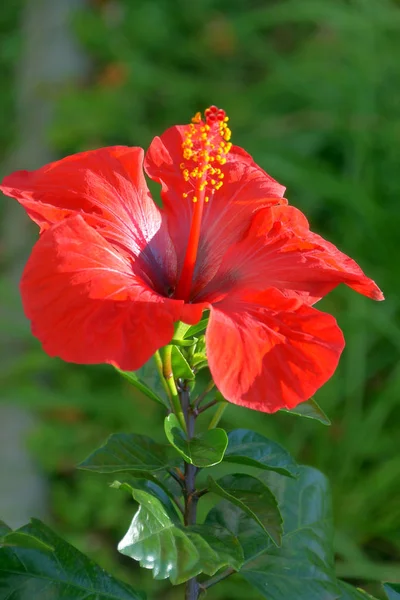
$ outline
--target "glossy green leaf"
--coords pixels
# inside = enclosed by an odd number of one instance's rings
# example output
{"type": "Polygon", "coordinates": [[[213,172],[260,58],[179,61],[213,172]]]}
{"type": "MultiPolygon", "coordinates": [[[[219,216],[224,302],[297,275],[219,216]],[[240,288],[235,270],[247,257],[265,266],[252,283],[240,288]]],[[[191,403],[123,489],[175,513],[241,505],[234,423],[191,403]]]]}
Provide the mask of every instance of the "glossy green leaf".
{"type": "Polygon", "coordinates": [[[55,549],[41,540],[25,532],[21,531],[11,531],[0,538],[0,547],[5,546],[10,546],[23,548],[30,549],[36,549],[44,551],[52,551],[55,549]]]}
{"type": "Polygon", "coordinates": [[[168,407],[168,402],[166,397],[161,397],[156,393],[147,385],[140,379],[136,372],[132,372],[124,371],[115,367],[114,367],[117,372],[128,381],[142,393],[149,398],[154,401],[164,406],[164,407],[168,407]]]}
{"type": "Polygon", "coordinates": [[[186,380],[194,380],[194,374],[189,364],[183,355],[181,351],[177,346],[173,346],[171,356],[172,368],[175,379],[180,378],[186,380]]]}
{"type": "Polygon", "coordinates": [[[196,526],[186,528],[181,523],[158,498],[148,492],[132,487],[131,492],[133,497],[140,505],[125,536],[118,545],[118,549],[121,553],[139,561],[141,566],[152,570],[155,579],[164,579],[169,577],[174,585],[181,583],[197,575],[202,572],[208,575],[212,575],[222,567],[230,566],[238,570],[243,561],[243,555],[240,545],[231,533],[220,527],[196,526]]]}
{"type": "Polygon", "coordinates": [[[400,600],[400,583],[385,583],[383,587],[389,600],[400,600]]]}
{"type": "Polygon", "coordinates": [[[312,397],[311,399],[305,402],[298,404],[295,408],[288,410],[282,408],[282,411],[290,414],[300,416],[311,419],[317,420],[325,425],[330,425],[331,421],[318,404],[312,397]]]}
{"type": "Polygon", "coordinates": [[[39,520],[33,519],[31,523],[19,529],[16,533],[38,539],[46,546],[54,548],[53,552],[46,550],[17,547],[0,547],[0,595],[1,599],[24,600],[58,600],[62,598],[69,600],[143,600],[144,596],[138,593],[129,585],[119,581],[107,573],[95,563],[62,539],[39,520]]]}
{"type": "Polygon", "coordinates": [[[284,530],[281,548],[274,546],[253,519],[236,506],[229,506],[225,501],[212,509],[206,519],[206,523],[224,527],[236,536],[244,551],[245,563],[239,573],[267,600],[335,600],[339,598],[338,585],[334,572],[332,544],[332,528],[330,498],[326,480],[320,472],[307,467],[300,467],[298,479],[282,477],[278,473],[263,472],[260,477],[274,493],[283,516],[284,530]]]}
{"type": "Polygon", "coordinates": [[[224,456],[224,461],[256,467],[267,470],[275,471],[284,475],[295,477],[298,473],[298,467],[288,452],[278,444],[270,440],[262,435],[250,430],[242,429],[238,429],[228,433],[228,446],[224,456]]]}
{"type": "Polygon", "coordinates": [[[207,486],[210,491],[227,500],[245,512],[251,518],[258,523],[271,538],[278,547],[281,543],[282,529],[282,519],[276,499],[270,489],[261,481],[254,477],[243,474],[235,474],[233,475],[228,475],[216,481],[211,477],[208,478],[207,486]]]}
{"type": "Polygon", "coordinates": [[[105,444],[96,450],[80,464],[78,468],[100,473],[112,473],[128,471],[160,471],[179,463],[181,461],[175,456],[171,456],[171,450],[169,446],[157,443],[147,436],[136,434],[117,433],[110,436],[105,443],[105,444]]]}
{"type": "Polygon", "coordinates": [[[182,456],[186,461],[199,467],[207,467],[215,465],[222,461],[228,442],[228,438],[225,430],[216,428],[197,435],[192,438],[188,442],[186,434],[181,427],[177,418],[174,414],[170,414],[165,420],[165,432],[168,440],[182,456]]]}
{"type": "Polygon", "coordinates": [[[198,323],[188,328],[184,335],[185,338],[189,338],[195,336],[196,336],[205,331],[208,323],[208,317],[203,319],[198,323]]]}
{"type": "Polygon", "coordinates": [[[174,504],[171,501],[171,497],[162,485],[158,482],[150,481],[146,479],[135,478],[128,475],[119,481],[114,481],[111,486],[116,489],[120,489],[126,491],[131,495],[133,495],[134,491],[143,491],[153,496],[161,503],[168,516],[173,522],[180,523],[177,511],[174,504]]]}

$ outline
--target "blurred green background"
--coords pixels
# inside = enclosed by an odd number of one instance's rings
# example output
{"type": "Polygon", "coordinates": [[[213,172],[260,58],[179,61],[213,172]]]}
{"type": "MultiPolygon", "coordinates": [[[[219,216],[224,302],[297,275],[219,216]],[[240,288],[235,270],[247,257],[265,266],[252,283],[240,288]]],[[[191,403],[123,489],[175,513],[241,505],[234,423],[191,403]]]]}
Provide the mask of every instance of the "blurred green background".
{"type": "MultiPolygon", "coordinates": [[[[379,305],[344,288],[336,290],[319,305],[336,316],[348,342],[336,375],[315,397],[333,421],[331,428],[288,415],[267,416],[232,406],[225,412],[224,426],[249,426],[286,446],[298,461],[315,466],[328,474],[333,490],[338,575],[379,595],[378,580],[400,581],[400,365],[399,278],[400,184],[400,4],[393,0],[104,0],[14,0],[0,5],[0,173],[32,167],[79,150],[114,144],[147,146],[153,137],[174,123],[186,123],[196,111],[215,103],[228,111],[234,143],[244,147],[266,171],[287,186],[287,199],[306,213],[315,229],[352,256],[383,289],[387,300],[379,305]]],[[[149,598],[173,600],[181,594],[116,553],[115,544],[124,534],[134,509],[125,496],[107,487],[108,481],[75,471],[74,466],[113,431],[132,430],[162,437],[162,410],[140,397],[108,367],[75,367],[47,357],[31,334],[22,312],[18,292],[18,279],[37,232],[17,203],[1,197],[0,296],[0,323],[0,432],[4,465],[15,465],[15,471],[3,474],[2,488],[18,522],[20,505],[34,496],[45,519],[72,542],[122,578],[149,592],[149,598]],[[26,440],[39,493],[14,484],[22,472],[14,453],[21,453],[26,440]],[[16,490],[10,502],[10,487],[16,490]]],[[[259,597],[233,580],[213,589],[212,597],[228,600],[259,597]]]]}

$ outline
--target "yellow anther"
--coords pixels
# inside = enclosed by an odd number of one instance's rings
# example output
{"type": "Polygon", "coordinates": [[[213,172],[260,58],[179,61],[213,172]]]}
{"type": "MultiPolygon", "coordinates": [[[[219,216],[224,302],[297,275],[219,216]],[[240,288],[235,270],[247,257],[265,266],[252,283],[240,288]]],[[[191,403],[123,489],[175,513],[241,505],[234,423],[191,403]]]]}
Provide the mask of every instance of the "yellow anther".
{"type": "Polygon", "coordinates": [[[212,194],[222,186],[224,176],[219,166],[226,164],[226,156],[233,145],[229,142],[232,133],[227,124],[229,118],[225,117],[221,122],[220,117],[225,114],[221,110],[212,107],[205,112],[204,120],[200,113],[196,113],[191,122],[183,131],[182,151],[184,161],[180,165],[184,180],[188,183],[188,191],[183,194],[184,199],[188,197],[188,192],[194,203],[198,202],[202,197],[207,203],[212,194]]]}
{"type": "Polygon", "coordinates": [[[182,194],[183,198],[187,198],[188,196],[188,194],[186,193],[184,193],[182,194]]]}

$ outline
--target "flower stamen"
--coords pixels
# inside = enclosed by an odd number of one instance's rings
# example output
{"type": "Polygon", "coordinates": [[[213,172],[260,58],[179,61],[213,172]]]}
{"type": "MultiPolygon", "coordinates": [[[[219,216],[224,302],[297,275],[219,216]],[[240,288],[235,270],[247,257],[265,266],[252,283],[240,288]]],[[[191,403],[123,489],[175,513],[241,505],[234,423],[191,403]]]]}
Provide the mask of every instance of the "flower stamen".
{"type": "Polygon", "coordinates": [[[228,118],[224,110],[211,106],[205,110],[203,119],[200,112],[196,113],[191,122],[184,131],[184,140],[182,144],[183,162],[179,165],[187,187],[182,198],[189,199],[195,204],[185,259],[175,297],[186,301],[189,299],[199,242],[202,216],[204,203],[208,203],[223,184],[224,174],[221,168],[226,162],[226,156],[231,149],[231,131],[228,126],[228,118]]]}

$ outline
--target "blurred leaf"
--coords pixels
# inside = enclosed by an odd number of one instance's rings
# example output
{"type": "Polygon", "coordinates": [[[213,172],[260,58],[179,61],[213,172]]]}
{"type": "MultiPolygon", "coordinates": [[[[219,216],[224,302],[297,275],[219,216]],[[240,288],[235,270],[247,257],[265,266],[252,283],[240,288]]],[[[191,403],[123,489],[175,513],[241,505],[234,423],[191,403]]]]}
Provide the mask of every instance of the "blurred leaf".
{"type": "Polygon", "coordinates": [[[13,597],[13,600],[31,600],[35,598],[46,598],[46,600],[59,600],[59,598],[68,598],[68,600],[96,600],[100,599],[109,600],[143,600],[144,596],[135,592],[129,585],[115,579],[87,557],[63,540],[49,528],[38,520],[32,519],[31,523],[19,529],[16,533],[37,539],[46,546],[46,550],[17,547],[12,548],[6,547],[0,548],[0,587],[3,599],[13,597]],[[47,546],[53,547],[55,552],[49,552],[47,546]]]}
{"type": "Polygon", "coordinates": [[[168,403],[167,399],[157,395],[151,388],[142,381],[141,381],[136,372],[131,372],[123,371],[115,367],[114,367],[118,373],[128,381],[147,397],[156,402],[168,408],[168,403]]]}
{"type": "Polygon", "coordinates": [[[228,446],[224,456],[224,461],[251,466],[273,471],[292,477],[298,475],[298,467],[288,452],[278,444],[270,440],[262,435],[250,430],[244,429],[238,429],[228,432],[228,446]]]}
{"type": "Polygon", "coordinates": [[[179,463],[180,461],[171,456],[170,446],[157,443],[147,436],[135,434],[118,433],[110,435],[105,444],[96,450],[79,465],[78,468],[92,471],[100,473],[113,473],[127,471],[160,471],[179,463]]]}
{"type": "Polygon", "coordinates": [[[222,461],[228,442],[228,438],[225,430],[217,428],[199,434],[188,440],[186,434],[181,427],[177,418],[174,414],[170,414],[165,420],[165,432],[168,440],[182,456],[186,461],[199,467],[207,467],[215,465],[222,461]]]}
{"type": "Polygon", "coordinates": [[[120,552],[140,562],[140,566],[153,570],[153,576],[156,580],[169,578],[174,585],[181,583],[203,572],[212,576],[216,571],[225,566],[231,566],[236,569],[240,567],[243,557],[240,546],[231,534],[222,528],[213,528],[201,525],[187,528],[169,514],[162,502],[154,496],[144,491],[131,487],[130,490],[134,499],[140,504],[139,508],[133,519],[128,531],[117,547],[120,552]]]}
{"type": "Polygon", "coordinates": [[[189,364],[183,355],[181,351],[177,346],[173,346],[172,349],[171,359],[173,372],[176,379],[179,378],[186,380],[194,380],[194,374],[189,364]]]}
{"type": "Polygon", "coordinates": [[[216,481],[210,476],[207,481],[207,486],[210,491],[234,504],[246,513],[248,516],[259,524],[271,538],[278,547],[281,543],[282,529],[282,517],[276,499],[271,491],[263,482],[256,478],[243,474],[235,474],[233,475],[228,475],[216,481]]]}
{"type": "Polygon", "coordinates": [[[398,583],[385,583],[384,586],[383,586],[389,600],[400,600],[400,584],[398,583]]]}
{"type": "Polygon", "coordinates": [[[341,594],[337,597],[341,600],[377,600],[362,589],[353,587],[346,583],[342,582],[338,582],[338,591],[341,594]]]}
{"type": "Polygon", "coordinates": [[[289,410],[281,409],[283,413],[284,412],[295,415],[305,417],[311,419],[317,420],[325,425],[330,425],[331,421],[313,398],[309,400],[299,404],[294,408],[289,410]]]}

